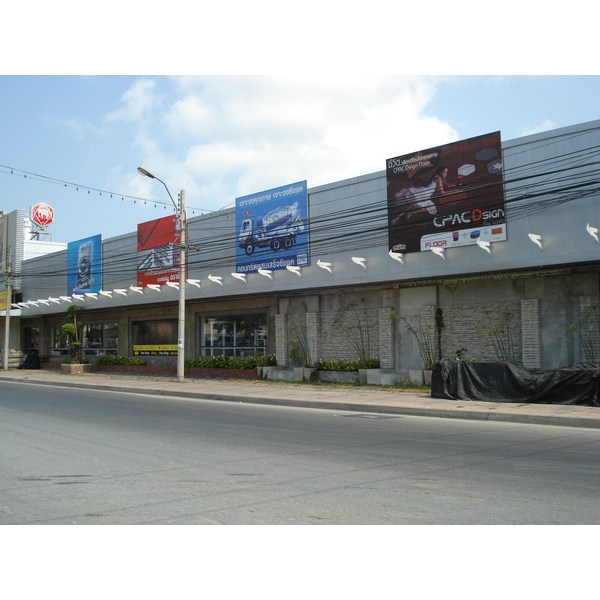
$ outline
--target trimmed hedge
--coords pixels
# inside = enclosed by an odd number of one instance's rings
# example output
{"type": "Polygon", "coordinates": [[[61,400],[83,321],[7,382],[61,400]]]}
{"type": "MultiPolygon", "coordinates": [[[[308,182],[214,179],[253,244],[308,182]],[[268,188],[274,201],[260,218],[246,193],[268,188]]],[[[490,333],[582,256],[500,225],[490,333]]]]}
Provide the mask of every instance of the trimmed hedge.
{"type": "Polygon", "coordinates": [[[319,360],[314,363],[315,368],[320,371],[356,371],[360,369],[378,368],[380,367],[380,363],[379,359],[369,359],[368,361],[354,362],[343,360],[319,360]]]}
{"type": "Polygon", "coordinates": [[[102,365],[113,365],[136,366],[145,366],[147,361],[135,358],[119,355],[103,355],[97,360],[97,364],[102,365]]]}
{"type": "Polygon", "coordinates": [[[237,369],[255,369],[260,366],[267,366],[276,365],[276,361],[274,357],[270,356],[240,358],[225,356],[217,356],[213,357],[198,357],[186,360],[183,365],[188,368],[194,367],[201,368],[214,368],[237,369]]]}

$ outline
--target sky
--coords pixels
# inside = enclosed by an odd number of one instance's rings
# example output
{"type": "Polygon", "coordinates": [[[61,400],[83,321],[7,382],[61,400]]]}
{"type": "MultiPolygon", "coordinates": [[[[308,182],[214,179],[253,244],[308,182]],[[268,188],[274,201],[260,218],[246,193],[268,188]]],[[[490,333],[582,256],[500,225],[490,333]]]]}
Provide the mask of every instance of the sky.
{"type": "Polygon", "coordinates": [[[55,209],[55,221],[47,228],[54,242],[70,242],[101,234],[106,239],[135,231],[138,224],[167,215],[174,207],[161,182],[140,176],[136,168],[142,164],[163,181],[174,198],[184,189],[189,217],[234,206],[236,198],[304,180],[312,187],[384,170],[387,158],[499,130],[503,140],[598,119],[600,88],[594,19],[582,18],[590,4],[572,0],[568,10],[549,10],[547,4],[507,0],[501,5],[464,0],[458,9],[437,0],[419,6],[383,0],[372,0],[368,6],[325,0],[289,6],[273,0],[231,1],[215,6],[172,0],[168,4],[104,1],[101,11],[75,0],[57,0],[53,2],[10,3],[3,11],[4,30],[0,40],[0,210],[8,212],[44,201],[55,209]]]}
{"type": "Polygon", "coordinates": [[[384,170],[386,158],[499,130],[503,141],[599,118],[600,76],[372,76],[348,77],[252,75],[172,76],[80,75],[4,75],[0,77],[0,209],[9,212],[20,207],[27,215],[32,205],[43,200],[55,209],[55,221],[48,228],[54,242],[70,242],[100,234],[104,239],[136,231],[137,224],[173,213],[173,204],[161,182],[141,176],[136,169],[142,164],[164,181],[174,199],[184,189],[189,217],[234,206],[235,198],[303,180],[311,187],[384,170]]]}

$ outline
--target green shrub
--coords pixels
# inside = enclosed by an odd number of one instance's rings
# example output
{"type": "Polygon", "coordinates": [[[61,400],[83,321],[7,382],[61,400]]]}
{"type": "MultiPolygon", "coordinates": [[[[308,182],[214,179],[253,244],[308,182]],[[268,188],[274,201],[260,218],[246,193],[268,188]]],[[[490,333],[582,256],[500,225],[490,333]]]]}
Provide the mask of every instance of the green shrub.
{"type": "Polygon", "coordinates": [[[331,371],[356,371],[360,369],[371,368],[379,368],[380,364],[379,359],[371,358],[373,359],[365,359],[361,361],[355,361],[355,362],[343,360],[322,360],[316,361],[314,365],[316,369],[322,371],[326,370],[331,371]]]}
{"type": "Polygon", "coordinates": [[[74,362],[71,358],[66,358],[62,360],[62,364],[73,364],[71,363],[78,364],[89,364],[89,360],[87,358],[83,358],[79,361],[74,362]]]}
{"type": "Polygon", "coordinates": [[[97,364],[104,365],[114,365],[137,366],[145,366],[147,361],[140,359],[119,355],[105,355],[98,358],[97,364]]]}
{"type": "Polygon", "coordinates": [[[214,357],[198,357],[186,360],[184,364],[186,368],[194,367],[199,368],[214,368],[237,369],[254,369],[260,366],[276,365],[276,361],[273,356],[251,357],[241,358],[226,356],[216,356],[214,357]]]}

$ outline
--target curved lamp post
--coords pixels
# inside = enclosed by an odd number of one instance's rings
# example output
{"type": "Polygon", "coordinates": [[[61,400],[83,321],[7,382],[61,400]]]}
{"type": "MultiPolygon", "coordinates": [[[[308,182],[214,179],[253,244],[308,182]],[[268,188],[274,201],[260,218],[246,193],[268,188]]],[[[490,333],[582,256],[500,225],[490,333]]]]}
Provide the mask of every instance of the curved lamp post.
{"type": "Polygon", "coordinates": [[[166,190],[175,208],[180,227],[180,242],[176,244],[180,249],[179,301],[178,333],[177,374],[178,381],[183,382],[185,378],[184,370],[185,350],[185,285],[186,275],[187,227],[185,211],[185,193],[183,189],[179,195],[179,204],[175,202],[165,182],[157,177],[144,166],[139,166],[137,169],[140,174],[150,178],[155,179],[162,183],[166,190]]]}

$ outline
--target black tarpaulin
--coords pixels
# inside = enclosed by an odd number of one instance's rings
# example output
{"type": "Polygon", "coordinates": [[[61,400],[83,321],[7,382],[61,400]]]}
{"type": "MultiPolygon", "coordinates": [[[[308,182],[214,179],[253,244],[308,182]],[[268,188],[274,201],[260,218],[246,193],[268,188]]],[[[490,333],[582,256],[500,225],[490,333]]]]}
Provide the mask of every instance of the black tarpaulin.
{"type": "Polygon", "coordinates": [[[432,397],[461,400],[517,402],[556,404],[575,404],[599,406],[600,364],[590,363],[581,363],[553,370],[528,370],[517,363],[501,361],[489,361],[473,362],[457,360],[443,360],[435,364],[432,375],[432,397]]]}
{"type": "Polygon", "coordinates": [[[33,370],[34,369],[39,369],[41,368],[39,355],[35,352],[27,355],[24,361],[18,368],[21,369],[33,370]]]}

